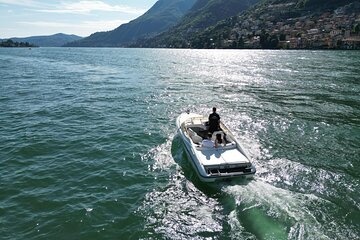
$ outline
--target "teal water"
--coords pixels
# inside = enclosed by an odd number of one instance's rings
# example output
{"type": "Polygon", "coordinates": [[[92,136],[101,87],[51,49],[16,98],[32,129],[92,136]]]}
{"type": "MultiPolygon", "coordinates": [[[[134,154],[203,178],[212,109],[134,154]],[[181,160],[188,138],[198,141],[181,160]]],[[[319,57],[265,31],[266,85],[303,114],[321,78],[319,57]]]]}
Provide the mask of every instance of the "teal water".
{"type": "Polygon", "coordinates": [[[197,50],[36,48],[32,49],[0,49],[0,239],[360,239],[360,51],[267,51],[197,50]],[[219,114],[243,144],[258,169],[254,179],[249,181],[240,179],[212,184],[201,183],[189,163],[180,140],[176,133],[175,118],[186,109],[207,115],[213,106],[217,106],[219,114]]]}

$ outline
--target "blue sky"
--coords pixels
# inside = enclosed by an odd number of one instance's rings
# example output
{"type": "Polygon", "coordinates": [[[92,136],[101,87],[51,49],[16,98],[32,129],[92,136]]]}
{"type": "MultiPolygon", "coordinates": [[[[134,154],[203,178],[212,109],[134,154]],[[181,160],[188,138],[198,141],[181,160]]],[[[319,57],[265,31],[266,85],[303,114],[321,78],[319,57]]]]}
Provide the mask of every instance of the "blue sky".
{"type": "Polygon", "coordinates": [[[0,0],[0,38],[23,37],[45,35],[51,35],[57,33],[75,34],[81,36],[87,36],[94,32],[111,30],[127,22],[136,18],[146,12],[158,0],[80,0],[66,1],[18,0],[0,0]]]}

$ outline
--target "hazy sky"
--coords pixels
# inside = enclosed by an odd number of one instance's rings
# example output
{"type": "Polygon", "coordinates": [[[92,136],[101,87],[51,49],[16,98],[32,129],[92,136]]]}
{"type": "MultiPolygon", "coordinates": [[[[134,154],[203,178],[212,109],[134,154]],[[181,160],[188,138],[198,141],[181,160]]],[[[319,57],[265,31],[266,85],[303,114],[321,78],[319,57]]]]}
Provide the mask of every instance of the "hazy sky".
{"type": "Polygon", "coordinates": [[[56,0],[52,1],[34,0],[0,0],[0,38],[23,37],[45,35],[51,35],[57,33],[75,34],[81,36],[87,36],[95,32],[112,30],[120,25],[138,17],[148,10],[158,0],[74,0],[72,1],[68,0],[62,1],[56,0]]]}

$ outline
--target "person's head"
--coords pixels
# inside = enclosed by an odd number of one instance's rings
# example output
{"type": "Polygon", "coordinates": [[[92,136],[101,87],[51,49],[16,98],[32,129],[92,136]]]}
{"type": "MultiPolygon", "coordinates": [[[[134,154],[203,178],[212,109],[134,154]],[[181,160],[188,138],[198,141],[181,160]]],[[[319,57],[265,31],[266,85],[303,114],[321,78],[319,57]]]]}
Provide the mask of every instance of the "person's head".
{"type": "Polygon", "coordinates": [[[216,107],[213,107],[213,112],[216,112],[216,107]]]}

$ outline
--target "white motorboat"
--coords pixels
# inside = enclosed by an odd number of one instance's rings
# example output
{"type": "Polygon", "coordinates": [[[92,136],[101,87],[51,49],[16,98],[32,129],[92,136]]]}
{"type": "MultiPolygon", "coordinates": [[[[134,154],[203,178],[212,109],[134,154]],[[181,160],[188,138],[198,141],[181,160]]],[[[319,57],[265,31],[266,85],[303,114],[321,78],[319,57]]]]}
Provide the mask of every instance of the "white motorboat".
{"type": "Polygon", "coordinates": [[[221,121],[219,131],[214,132],[210,137],[208,133],[208,118],[199,114],[191,113],[183,113],[177,117],[176,123],[179,134],[183,140],[187,154],[201,181],[208,182],[212,182],[218,180],[239,177],[241,176],[252,177],[256,171],[255,166],[251,163],[249,158],[241,145],[227,127],[221,121]],[[222,144],[215,145],[216,137],[220,137],[223,140],[222,144]]]}

